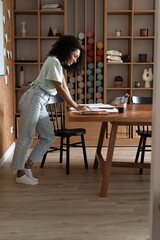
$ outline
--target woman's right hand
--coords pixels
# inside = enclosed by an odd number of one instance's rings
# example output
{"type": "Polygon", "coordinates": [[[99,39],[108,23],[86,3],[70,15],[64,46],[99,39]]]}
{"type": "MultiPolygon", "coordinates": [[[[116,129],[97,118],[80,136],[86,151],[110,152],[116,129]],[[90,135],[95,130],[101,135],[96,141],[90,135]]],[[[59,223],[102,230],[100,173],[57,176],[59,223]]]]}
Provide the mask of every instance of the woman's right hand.
{"type": "Polygon", "coordinates": [[[83,105],[82,107],[82,105],[78,105],[77,109],[75,110],[80,111],[85,111],[83,112],[87,111],[91,111],[91,109],[87,106],[83,105]]]}

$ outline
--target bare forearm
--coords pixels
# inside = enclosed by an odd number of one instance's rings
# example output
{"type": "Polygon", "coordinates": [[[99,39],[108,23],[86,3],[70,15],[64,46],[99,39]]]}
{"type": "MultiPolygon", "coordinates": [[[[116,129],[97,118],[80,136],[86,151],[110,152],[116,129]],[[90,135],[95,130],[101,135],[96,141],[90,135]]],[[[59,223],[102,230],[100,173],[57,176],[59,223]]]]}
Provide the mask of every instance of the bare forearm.
{"type": "Polygon", "coordinates": [[[73,100],[71,96],[68,92],[66,88],[65,90],[60,84],[60,86],[56,88],[58,93],[67,103],[67,104],[76,109],[78,108],[78,104],[73,100]]]}
{"type": "Polygon", "coordinates": [[[58,93],[64,100],[65,101],[66,101],[68,105],[74,108],[78,111],[90,111],[90,109],[88,107],[79,105],[73,100],[71,96],[68,88],[66,84],[67,83],[61,84],[55,82],[54,84],[54,88],[55,86],[58,93]]]}
{"type": "Polygon", "coordinates": [[[63,87],[69,95],[70,95],[70,94],[66,81],[64,77],[63,80],[63,87]]]}

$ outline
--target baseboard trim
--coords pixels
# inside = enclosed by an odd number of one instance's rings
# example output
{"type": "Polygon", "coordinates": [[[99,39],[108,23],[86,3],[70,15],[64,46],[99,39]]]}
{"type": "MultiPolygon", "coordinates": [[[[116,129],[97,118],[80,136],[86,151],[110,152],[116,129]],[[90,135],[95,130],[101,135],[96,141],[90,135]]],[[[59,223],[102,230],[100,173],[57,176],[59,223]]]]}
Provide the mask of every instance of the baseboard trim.
{"type": "Polygon", "coordinates": [[[13,143],[12,144],[2,157],[1,159],[0,157],[0,167],[2,167],[5,162],[10,156],[13,152],[15,148],[15,142],[13,143]]]}

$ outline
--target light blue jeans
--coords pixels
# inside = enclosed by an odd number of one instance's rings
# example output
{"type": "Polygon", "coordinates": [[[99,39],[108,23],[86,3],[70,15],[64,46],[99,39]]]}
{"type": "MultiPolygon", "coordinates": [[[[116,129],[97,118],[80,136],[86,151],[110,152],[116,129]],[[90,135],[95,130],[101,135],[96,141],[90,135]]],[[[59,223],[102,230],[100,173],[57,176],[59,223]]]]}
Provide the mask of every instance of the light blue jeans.
{"type": "Polygon", "coordinates": [[[23,170],[26,160],[27,156],[27,152],[30,147],[32,143],[35,130],[35,128],[39,136],[39,140],[37,144],[32,151],[28,158],[34,162],[41,162],[44,155],[49,148],[53,144],[55,136],[53,128],[49,118],[48,113],[46,109],[46,105],[50,98],[50,96],[47,92],[42,89],[37,85],[32,87],[27,91],[25,93],[22,97],[19,103],[20,117],[20,122],[19,135],[16,143],[16,147],[11,165],[12,172],[15,173],[19,170],[23,170]]]}

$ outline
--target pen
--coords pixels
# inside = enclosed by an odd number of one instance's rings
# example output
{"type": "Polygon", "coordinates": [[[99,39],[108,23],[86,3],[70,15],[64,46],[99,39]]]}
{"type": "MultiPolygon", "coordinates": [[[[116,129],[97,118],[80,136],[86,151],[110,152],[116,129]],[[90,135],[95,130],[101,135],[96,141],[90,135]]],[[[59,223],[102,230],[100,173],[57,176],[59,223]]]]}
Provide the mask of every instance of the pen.
{"type": "Polygon", "coordinates": [[[114,107],[99,107],[99,109],[112,109],[116,107],[114,107]]]}

